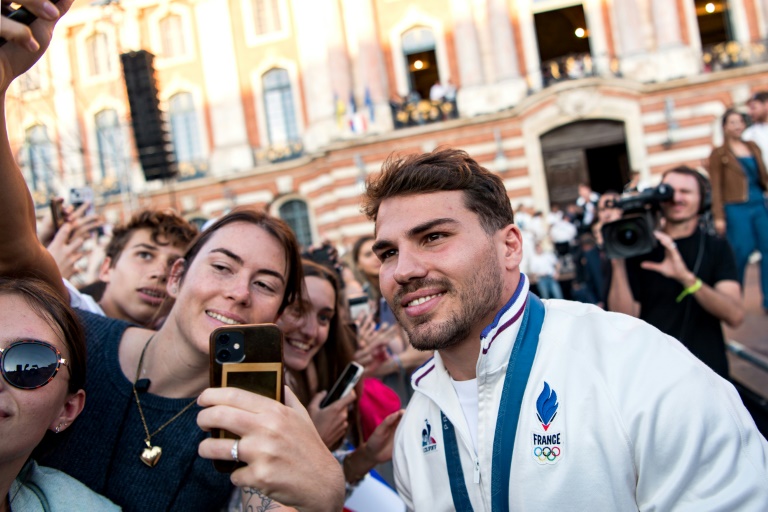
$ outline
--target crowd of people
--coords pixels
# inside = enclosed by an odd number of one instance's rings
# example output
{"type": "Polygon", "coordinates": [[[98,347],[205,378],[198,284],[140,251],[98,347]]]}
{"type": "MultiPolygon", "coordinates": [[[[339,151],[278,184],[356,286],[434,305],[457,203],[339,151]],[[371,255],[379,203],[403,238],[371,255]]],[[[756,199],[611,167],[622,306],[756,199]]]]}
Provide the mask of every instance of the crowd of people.
{"type": "MultiPolygon", "coordinates": [[[[461,150],[440,148],[429,153],[390,157],[365,189],[362,208],[375,229],[345,252],[329,245],[301,248],[287,223],[261,210],[241,206],[199,230],[173,211],[142,210],[99,241],[100,219],[87,209],[62,205],[63,225],[37,220],[33,201],[10,147],[4,120],[0,125],[0,358],[3,373],[0,382],[0,510],[267,510],[338,511],[364,487],[370,493],[361,510],[501,510],[550,507],[607,510],[765,510],[768,505],[768,446],[727,379],[720,321],[737,326],[744,316],[740,293],[746,259],[762,242],[760,204],[768,182],[760,147],[767,132],[751,131],[758,143],[743,142],[743,119],[724,115],[725,145],[712,153],[711,184],[696,170],[678,166],[662,176],[674,196],[662,204],[658,245],[651,254],[623,260],[605,258],[602,227],[620,218],[619,193],[596,194],[583,184],[576,203],[548,216],[521,206],[515,215],[502,181],[461,150]],[[210,334],[220,327],[272,323],[281,330],[285,388],[280,402],[238,387],[210,387],[210,334]],[[352,361],[363,367],[363,378],[350,393],[325,406],[322,400],[352,361]],[[377,471],[397,488],[399,497],[370,483],[377,471]],[[570,295],[582,302],[538,299],[566,296],[559,283],[571,273],[570,295]],[[709,233],[699,222],[711,203],[716,233],[709,233]],[[231,473],[217,471],[211,460],[237,464],[231,473]],[[211,431],[227,431],[235,437],[211,436],[211,431]],[[84,276],[88,286],[77,286],[73,278],[84,276]],[[754,240],[743,240],[749,224],[754,240]]],[[[0,34],[11,42],[0,50],[0,105],[10,84],[37,61],[50,42],[55,23],[73,2],[19,1],[39,18],[29,29],[3,18],[0,34]]],[[[765,123],[765,97],[757,95],[750,104],[755,120],[765,123]]]]}

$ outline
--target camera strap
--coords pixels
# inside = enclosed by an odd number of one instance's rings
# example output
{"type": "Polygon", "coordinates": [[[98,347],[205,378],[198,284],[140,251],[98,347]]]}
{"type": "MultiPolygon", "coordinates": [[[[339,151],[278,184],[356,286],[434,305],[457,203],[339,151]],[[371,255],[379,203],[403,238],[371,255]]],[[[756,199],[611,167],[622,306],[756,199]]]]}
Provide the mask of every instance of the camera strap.
{"type": "MultiPolygon", "coordinates": [[[[545,308],[540,299],[529,291],[519,331],[509,358],[497,416],[492,455],[491,489],[492,511],[503,512],[509,510],[509,486],[512,458],[518,422],[524,394],[534,359],[545,314],[545,308]]],[[[441,418],[444,432],[445,454],[450,486],[455,510],[472,511],[460,458],[454,426],[441,410],[441,418]]]]}

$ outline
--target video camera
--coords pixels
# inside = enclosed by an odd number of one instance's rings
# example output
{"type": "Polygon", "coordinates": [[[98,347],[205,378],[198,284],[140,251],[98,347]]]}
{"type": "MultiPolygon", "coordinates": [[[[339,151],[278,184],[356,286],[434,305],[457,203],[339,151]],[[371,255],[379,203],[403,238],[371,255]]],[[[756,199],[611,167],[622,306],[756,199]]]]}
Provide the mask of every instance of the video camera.
{"type": "Polygon", "coordinates": [[[673,188],[663,183],[654,188],[644,190],[640,193],[623,198],[613,204],[614,208],[620,208],[623,212],[621,219],[606,224],[601,228],[606,254],[611,259],[632,257],[648,253],[656,246],[657,242],[653,232],[657,225],[657,220],[661,203],[671,201],[674,196],[673,188]]]}

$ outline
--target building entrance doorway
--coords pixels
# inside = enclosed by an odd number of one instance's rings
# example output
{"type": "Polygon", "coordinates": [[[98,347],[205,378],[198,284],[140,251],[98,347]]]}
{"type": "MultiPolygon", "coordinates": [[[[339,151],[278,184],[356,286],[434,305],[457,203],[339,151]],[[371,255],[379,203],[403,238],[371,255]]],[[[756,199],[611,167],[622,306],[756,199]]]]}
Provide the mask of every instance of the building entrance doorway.
{"type": "Polygon", "coordinates": [[[608,190],[621,191],[630,178],[630,168],[623,122],[605,120],[591,120],[571,123],[551,130],[540,137],[550,204],[563,207],[576,201],[579,183],[586,183],[596,192],[601,194],[608,190]]]}

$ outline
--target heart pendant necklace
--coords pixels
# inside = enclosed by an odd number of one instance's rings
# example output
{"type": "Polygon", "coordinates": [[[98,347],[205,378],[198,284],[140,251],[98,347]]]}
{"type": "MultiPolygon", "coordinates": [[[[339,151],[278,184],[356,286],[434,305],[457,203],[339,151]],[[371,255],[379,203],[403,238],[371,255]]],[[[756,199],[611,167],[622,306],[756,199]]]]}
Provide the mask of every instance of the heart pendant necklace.
{"type": "Polygon", "coordinates": [[[162,448],[156,445],[151,445],[151,438],[173,422],[194,405],[197,399],[194,399],[176,414],[157,429],[150,434],[145,416],[143,412],[138,393],[136,387],[136,383],[139,379],[145,353],[150,343],[154,337],[154,333],[147,341],[144,346],[138,364],[136,378],[133,384],[133,392],[145,432],[147,436],[144,441],[146,445],[140,455],[141,461],[149,467],[154,467],[158,463],[162,453],[162,448]]]}

